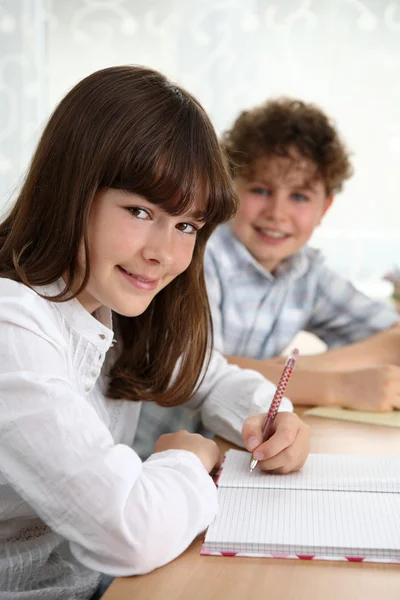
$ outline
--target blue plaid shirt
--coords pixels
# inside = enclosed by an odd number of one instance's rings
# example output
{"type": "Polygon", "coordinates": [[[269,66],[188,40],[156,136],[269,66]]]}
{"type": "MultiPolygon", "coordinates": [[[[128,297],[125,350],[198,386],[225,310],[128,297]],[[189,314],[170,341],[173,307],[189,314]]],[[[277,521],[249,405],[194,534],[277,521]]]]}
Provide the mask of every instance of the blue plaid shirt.
{"type": "Polygon", "coordinates": [[[389,327],[399,319],[396,312],[386,304],[373,300],[360,292],[347,280],[328,267],[319,251],[306,246],[280,265],[275,276],[265,270],[254,258],[232,232],[230,225],[226,224],[218,228],[207,245],[205,263],[207,283],[214,328],[214,347],[225,355],[235,355],[262,359],[280,355],[300,330],[304,330],[313,333],[331,348],[342,346],[361,340],[389,327]]]}
{"type": "MultiPolygon", "coordinates": [[[[208,242],[205,257],[206,278],[213,321],[215,348],[225,355],[245,356],[260,359],[280,355],[300,330],[310,331],[332,348],[341,346],[361,340],[389,327],[398,320],[397,314],[389,306],[371,299],[360,292],[348,281],[332,270],[326,265],[319,251],[306,246],[289,259],[283,262],[274,276],[258,263],[233,233],[228,223],[219,227],[208,242]]],[[[134,448],[144,458],[151,454],[156,439],[163,433],[184,429],[206,433],[201,427],[199,413],[183,406],[174,408],[165,408],[146,403],[142,407],[134,448]]]]}

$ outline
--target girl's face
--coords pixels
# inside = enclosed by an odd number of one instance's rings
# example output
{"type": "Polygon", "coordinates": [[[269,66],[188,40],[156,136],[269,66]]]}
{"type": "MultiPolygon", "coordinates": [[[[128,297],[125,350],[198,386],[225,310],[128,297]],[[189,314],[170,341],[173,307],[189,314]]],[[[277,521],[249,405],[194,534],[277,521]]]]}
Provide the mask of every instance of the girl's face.
{"type": "Polygon", "coordinates": [[[90,313],[103,305],[124,316],[138,316],[144,312],[156,294],[187,268],[191,261],[198,231],[204,224],[192,213],[174,216],[168,214],[158,206],[133,193],[115,189],[103,189],[94,198],[89,218],[88,234],[91,270],[89,280],[85,289],[77,298],[90,313]]]}

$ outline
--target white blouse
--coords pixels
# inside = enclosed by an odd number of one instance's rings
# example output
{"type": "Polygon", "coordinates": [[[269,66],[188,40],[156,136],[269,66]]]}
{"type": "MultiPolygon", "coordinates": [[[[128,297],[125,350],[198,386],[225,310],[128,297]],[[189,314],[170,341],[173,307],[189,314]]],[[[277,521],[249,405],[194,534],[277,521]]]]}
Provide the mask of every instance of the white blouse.
{"type": "MultiPolygon", "coordinates": [[[[98,584],[101,572],[116,576],[146,573],[174,559],[211,523],[217,511],[216,491],[212,480],[198,458],[189,451],[171,450],[155,454],[143,463],[131,448],[140,410],[140,403],[105,398],[107,384],[105,358],[113,342],[110,312],[102,308],[92,317],[77,300],[60,303],[47,301],[25,286],[7,279],[0,279],[0,598],[5,591],[8,599],[79,600],[90,598],[98,584]]],[[[240,431],[247,415],[266,411],[275,387],[258,373],[229,365],[221,355],[214,353],[205,379],[189,405],[201,408],[205,426],[226,439],[242,444],[240,431]]],[[[60,293],[63,283],[59,282],[36,289],[46,296],[60,293]]],[[[284,399],[281,410],[292,410],[291,402],[284,399]]]]}

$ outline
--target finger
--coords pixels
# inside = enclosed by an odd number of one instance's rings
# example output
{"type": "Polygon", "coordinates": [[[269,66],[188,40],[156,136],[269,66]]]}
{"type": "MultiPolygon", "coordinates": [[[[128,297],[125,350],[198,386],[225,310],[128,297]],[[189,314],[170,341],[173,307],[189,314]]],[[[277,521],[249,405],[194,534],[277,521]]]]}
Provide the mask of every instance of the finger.
{"type": "Polygon", "coordinates": [[[292,455],[287,455],[288,449],[286,449],[275,456],[271,458],[267,459],[263,461],[259,461],[257,466],[263,471],[277,473],[285,473],[291,471],[292,461],[292,455]]]}
{"type": "Polygon", "coordinates": [[[275,473],[288,473],[300,469],[304,464],[309,452],[310,441],[309,428],[305,427],[300,428],[292,445],[271,458],[265,460],[258,463],[258,466],[264,471],[275,473]]]}
{"type": "Polygon", "coordinates": [[[252,451],[258,446],[262,443],[262,428],[265,421],[266,415],[264,414],[256,414],[258,415],[253,415],[247,418],[243,426],[242,433],[242,437],[246,447],[248,451],[252,451]]]}
{"type": "Polygon", "coordinates": [[[291,446],[295,440],[298,432],[298,427],[289,424],[278,427],[271,437],[266,441],[257,447],[257,448],[253,453],[254,458],[260,461],[274,457],[278,455],[287,448],[291,446]]]}

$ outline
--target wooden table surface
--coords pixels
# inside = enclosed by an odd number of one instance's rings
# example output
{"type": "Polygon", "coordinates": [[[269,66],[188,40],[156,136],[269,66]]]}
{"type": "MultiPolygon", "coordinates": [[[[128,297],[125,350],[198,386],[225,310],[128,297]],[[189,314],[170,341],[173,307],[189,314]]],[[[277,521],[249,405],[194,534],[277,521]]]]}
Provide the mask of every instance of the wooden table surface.
{"type": "MultiPolygon", "coordinates": [[[[200,556],[201,538],[197,538],[182,555],[169,564],[146,575],[116,579],[103,597],[104,600],[240,600],[249,598],[253,600],[359,600],[400,600],[400,565],[363,563],[350,563],[331,561],[305,561],[281,559],[200,556]]],[[[400,429],[368,425],[311,417],[303,417],[311,427],[311,452],[355,454],[400,454],[400,429]]],[[[219,445],[223,451],[232,446],[220,440],[219,445]]],[[[295,411],[301,415],[304,411],[300,408],[295,411]]]]}

